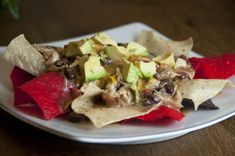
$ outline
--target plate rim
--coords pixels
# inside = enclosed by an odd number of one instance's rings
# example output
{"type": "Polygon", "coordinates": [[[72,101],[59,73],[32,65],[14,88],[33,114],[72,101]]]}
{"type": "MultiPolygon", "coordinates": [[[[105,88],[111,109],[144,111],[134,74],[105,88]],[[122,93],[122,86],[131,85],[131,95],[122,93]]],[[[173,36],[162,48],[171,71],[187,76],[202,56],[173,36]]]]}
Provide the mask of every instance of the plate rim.
{"type": "Polygon", "coordinates": [[[0,108],[2,108],[2,109],[21,121],[22,121],[41,130],[43,130],[52,134],[54,134],[61,137],[77,141],[89,143],[111,144],[126,143],[136,141],[142,141],[150,139],[156,139],[165,137],[169,137],[182,134],[182,135],[213,125],[217,123],[235,115],[235,112],[229,113],[228,113],[222,117],[218,117],[215,119],[211,121],[209,121],[203,124],[201,124],[197,126],[192,126],[188,128],[184,128],[179,130],[174,131],[170,131],[163,133],[159,134],[155,134],[141,135],[129,137],[123,137],[114,138],[110,137],[110,138],[87,137],[77,136],[71,135],[66,133],[66,134],[60,131],[44,126],[38,124],[29,120],[30,119],[24,118],[18,114],[15,113],[11,110],[2,104],[0,102],[0,108]]]}

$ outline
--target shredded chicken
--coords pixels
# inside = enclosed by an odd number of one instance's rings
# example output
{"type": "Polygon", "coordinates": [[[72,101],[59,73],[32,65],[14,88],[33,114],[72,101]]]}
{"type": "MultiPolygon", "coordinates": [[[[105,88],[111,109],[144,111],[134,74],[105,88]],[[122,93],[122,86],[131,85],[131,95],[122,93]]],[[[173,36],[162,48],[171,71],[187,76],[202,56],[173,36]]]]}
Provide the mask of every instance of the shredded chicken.
{"type": "Polygon", "coordinates": [[[191,67],[180,67],[176,69],[176,73],[178,73],[182,79],[193,79],[193,78],[195,74],[194,68],[193,70],[191,67]]]}
{"type": "Polygon", "coordinates": [[[63,48],[60,47],[48,46],[35,44],[32,46],[43,55],[45,59],[48,59],[51,55],[54,51],[55,52],[59,54],[62,53],[63,49],[63,48]]]}
{"type": "Polygon", "coordinates": [[[156,70],[155,78],[158,80],[169,79],[173,78],[179,74],[176,73],[166,65],[159,65],[161,66],[157,67],[157,72],[156,70]]]}
{"type": "Polygon", "coordinates": [[[125,106],[132,105],[134,102],[134,98],[133,94],[130,89],[126,86],[121,87],[118,91],[117,88],[117,87],[113,85],[109,85],[109,87],[107,91],[102,93],[101,96],[103,100],[104,100],[107,105],[112,106],[125,106]]]}
{"type": "Polygon", "coordinates": [[[47,65],[53,64],[57,61],[60,60],[60,57],[58,53],[56,52],[52,52],[51,54],[45,63],[47,65]]]}

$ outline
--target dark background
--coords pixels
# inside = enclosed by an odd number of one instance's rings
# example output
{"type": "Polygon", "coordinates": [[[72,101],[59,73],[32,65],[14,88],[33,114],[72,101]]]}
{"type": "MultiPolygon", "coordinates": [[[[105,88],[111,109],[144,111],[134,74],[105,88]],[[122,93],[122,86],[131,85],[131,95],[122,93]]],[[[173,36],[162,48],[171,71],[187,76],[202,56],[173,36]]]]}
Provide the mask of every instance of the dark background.
{"type": "MultiPolygon", "coordinates": [[[[13,38],[22,33],[33,43],[40,42],[45,42],[73,37],[106,29],[133,22],[142,22],[154,28],[172,39],[180,40],[192,36],[194,40],[194,50],[206,56],[217,55],[230,52],[235,52],[235,0],[185,0],[137,0],[133,1],[127,0],[98,0],[94,1],[88,0],[21,0],[19,7],[20,11],[20,19],[16,20],[5,10],[0,12],[0,46],[7,45],[13,38]]],[[[57,137],[32,127],[12,117],[0,109],[0,155],[95,155],[99,156],[122,155],[130,156],[135,155],[147,155],[151,156],[160,155],[235,155],[235,119],[234,117],[213,126],[186,135],[178,138],[163,142],[143,145],[123,146],[101,145],[83,144],[57,137]]]]}
{"type": "Polygon", "coordinates": [[[98,31],[124,24],[137,21],[145,23],[166,35],[174,39],[182,39],[191,36],[194,38],[195,42],[194,50],[204,53],[203,52],[213,55],[223,52],[232,52],[235,48],[227,45],[235,45],[235,34],[234,30],[235,26],[235,0],[199,0],[195,1],[191,0],[137,0],[133,1],[129,0],[95,0],[93,1],[85,0],[21,0],[20,5],[20,19],[16,20],[6,11],[0,11],[0,45],[4,45],[8,44],[10,40],[20,33],[24,33],[31,42],[44,42],[67,38],[84,34],[98,31]]]}

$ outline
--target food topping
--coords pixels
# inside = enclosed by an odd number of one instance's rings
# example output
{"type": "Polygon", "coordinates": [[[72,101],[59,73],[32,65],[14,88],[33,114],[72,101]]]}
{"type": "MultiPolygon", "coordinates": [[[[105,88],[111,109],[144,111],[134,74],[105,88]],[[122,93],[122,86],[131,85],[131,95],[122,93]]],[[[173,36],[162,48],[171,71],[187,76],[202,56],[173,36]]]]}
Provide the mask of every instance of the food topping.
{"type": "Polygon", "coordinates": [[[154,104],[157,104],[161,102],[161,100],[157,94],[156,92],[152,91],[144,91],[142,97],[141,96],[141,101],[143,106],[150,106],[154,104]]]}
{"type": "Polygon", "coordinates": [[[149,79],[153,77],[153,76],[156,72],[156,65],[153,61],[149,62],[139,61],[135,61],[134,64],[138,67],[142,74],[144,78],[145,78],[149,79]]]}
{"type": "Polygon", "coordinates": [[[75,73],[73,69],[68,67],[66,67],[64,71],[65,76],[70,80],[75,78],[75,73]]]}

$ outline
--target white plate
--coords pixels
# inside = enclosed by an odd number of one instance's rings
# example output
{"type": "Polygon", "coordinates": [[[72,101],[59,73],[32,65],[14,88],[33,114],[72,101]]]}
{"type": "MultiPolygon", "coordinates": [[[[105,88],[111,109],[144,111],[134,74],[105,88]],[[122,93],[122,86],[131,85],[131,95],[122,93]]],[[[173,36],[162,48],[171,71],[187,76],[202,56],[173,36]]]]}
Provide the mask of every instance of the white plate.
{"type": "MultiPolygon", "coordinates": [[[[83,142],[95,143],[114,144],[135,144],[157,142],[174,138],[199,129],[215,124],[228,118],[235,114],[235,97],[234,95],[235,89],[226,89],[218,96],[212,99],[220,108],[219,110],[209,111],[198,111],[187,115],[183,120],[179,122],[167,120],[162,120],[155,124],[148,124],[144,123],[140,124],[121,125],[117,124],[111,125],[100,129],[96,129],[90,124],[77,124],[71,123],[61,118],[55,119],[50,121],[46,121],[19,109],[12,105],[13,95],[9,78],[9,73],[12,66],[0,59],[0,69],[1,73],[0,80],[0,107],[7,112],[19,119],[29,124],[61,137],[83,142]]],[[[127,42],[135,39],[142,29],[153,29],[146,25],[141,23],[133,23],[105,31],[109,35],[119,42],[127,42]]],[[[69,41],[80,39],[81,37],[59,41],[48,43],[54,45],[61,46],[69,41]]],[[[195,53],[192,53],[192,56],[199,56],[195,53]]],[[[235,78],[231,80],[235,83],[235,78]]]]}

